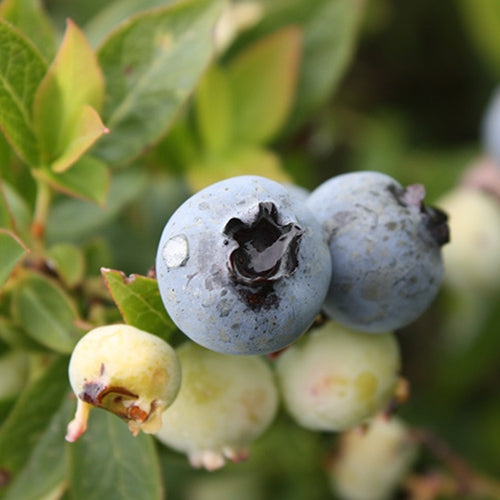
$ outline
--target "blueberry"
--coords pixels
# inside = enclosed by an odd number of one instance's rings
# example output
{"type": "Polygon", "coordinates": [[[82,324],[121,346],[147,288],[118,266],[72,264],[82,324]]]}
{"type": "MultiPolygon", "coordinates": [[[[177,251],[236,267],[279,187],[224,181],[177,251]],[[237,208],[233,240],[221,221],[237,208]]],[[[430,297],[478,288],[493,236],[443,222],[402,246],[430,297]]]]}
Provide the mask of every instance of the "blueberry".
{"type": "Polygon", "coordinates": [[[166,310],[182,332],[196,342],[212,350],[229,354],[261,354],[276,351],[293,342],[308,328],[320,310],[329,286],[331,269],[330,255],[320,226],[309,209],[279,183],[257,176],[239,176],[216,183],[198,192],[181,205],[166,224],[159,245],[156,261],[156,270],[159,288],[166,310]]]}
{"type": "Polygon", "coordinates": [[[487,105],[482,122],[480,131],[483,148],[487,154],[495,160],[496,165],[500,168],[500,86],[494,92],[490,100],[487,105]]]}
{"type": "Polygon", "coordinates": [[[324,183],[311,193],[307,203],[322,225],[328,240],[332,262],[332,277],[324,308],[326,314],[349,327],[363,331],[374,332],[393,330],[408,324],[421,315],[437,294],[443,278],[441,247],[449,239],[446,213],[437,209],[426,207],[423,203],[425,191],[422,185],[414,185],[404,188],[390,176],[377,172],[365,171],[345,174],[334,177],[324,183]]]}

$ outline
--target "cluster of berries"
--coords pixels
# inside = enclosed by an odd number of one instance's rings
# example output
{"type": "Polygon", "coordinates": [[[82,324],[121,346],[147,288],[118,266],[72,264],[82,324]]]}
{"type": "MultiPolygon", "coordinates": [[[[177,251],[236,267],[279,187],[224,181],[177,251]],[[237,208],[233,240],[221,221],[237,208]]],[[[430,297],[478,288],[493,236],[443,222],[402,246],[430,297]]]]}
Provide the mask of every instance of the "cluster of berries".
{"type": "Polygon", "coordinates": [[[126,419],[133,434],[144,429],[172,448],[186,453],[194,466],[214,469],[247,456],[249,444],[269,426],[276,414],[281,396],[285,409],[298,424],[311,430],[344,431],[367,421],[386,406],[394,396],[399,379],[400,353],[394,331],[412,322],[424,312],[436,296],[443,278],[441,246],[448,241],[447,217],[442,211],[424,205],[425,189],[417,184],[405,188],[386,174],[368,171],[335,176],[306,196],[274,181],[256,176],[242,176],[221,181],[198,192],[181,205],[166,224],[157,250],[156,271],[159,288],[167,313],[189,339],[174,350],[160,339],[124,324],[101,327],[84,336],[74,350],[69,369],[71,385],[79,399],[75,420],[69,425],[67,439],[73,441],[84,431],[89,407],[98,405],[126,419]],[[275,363],[262,356],[274,354],[275,363]],[[326,319],[316,322],[321,312],[326,319]]]}

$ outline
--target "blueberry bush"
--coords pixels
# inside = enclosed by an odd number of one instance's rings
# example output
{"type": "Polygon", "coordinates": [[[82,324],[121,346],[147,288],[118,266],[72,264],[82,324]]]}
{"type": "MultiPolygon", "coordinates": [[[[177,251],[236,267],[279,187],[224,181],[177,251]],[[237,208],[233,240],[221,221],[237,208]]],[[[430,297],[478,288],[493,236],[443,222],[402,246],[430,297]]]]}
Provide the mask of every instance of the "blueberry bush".
{"type": "Polygon", "coordinates": [[[500,401],[498,397],[500,338],[500,107],[496,90],[500,74],[500,5],[494,0],[400,2],[388,0],[0,0],[0,499],[10,500],[212,500],[375,500],[500,499],[500,401]]]}

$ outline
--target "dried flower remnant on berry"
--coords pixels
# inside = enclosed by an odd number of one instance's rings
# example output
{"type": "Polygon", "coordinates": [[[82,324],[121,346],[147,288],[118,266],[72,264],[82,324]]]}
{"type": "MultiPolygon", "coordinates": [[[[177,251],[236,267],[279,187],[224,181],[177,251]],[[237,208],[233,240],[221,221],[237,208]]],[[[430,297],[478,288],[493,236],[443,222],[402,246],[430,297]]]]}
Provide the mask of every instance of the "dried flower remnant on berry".
{"type": "Polygon", "coordinates": [[[180,366],[174,351],[168,344],[158,337],[128,325],[110,325],[93,329],[81,339],[73,351],[69,367],[69,375],[72,388],[78,399],[75,417],[68,426],[66,440],[72,442],[79,438],[86,430],[90,409],[95,407],[107,410],[126,421],[132,434],[137,435],[141,430],[148,433],[156,432],[161,424],[161,414],[169,406],[176,396],[180,386],[180,366]]]}

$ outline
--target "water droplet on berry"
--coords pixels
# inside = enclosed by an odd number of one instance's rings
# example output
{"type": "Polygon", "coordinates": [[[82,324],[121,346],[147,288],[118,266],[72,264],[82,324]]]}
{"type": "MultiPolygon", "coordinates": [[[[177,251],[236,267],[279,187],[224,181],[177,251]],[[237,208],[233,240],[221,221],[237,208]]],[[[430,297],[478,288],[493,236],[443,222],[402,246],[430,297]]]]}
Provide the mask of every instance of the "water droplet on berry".
{"type": "Polygon", "coordinates": [[[188,241],[184,234],[174,236],[167,241],[163,248],[162,255],[163,258],[167,267],[171,268],[175,268],[183,266],[189,258],[189,248],[188,241]]]}

